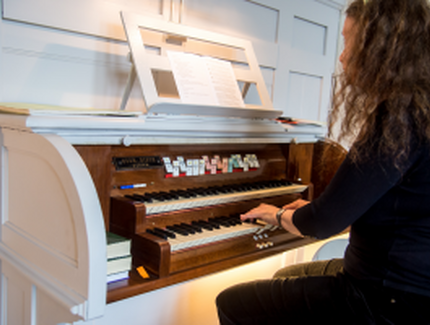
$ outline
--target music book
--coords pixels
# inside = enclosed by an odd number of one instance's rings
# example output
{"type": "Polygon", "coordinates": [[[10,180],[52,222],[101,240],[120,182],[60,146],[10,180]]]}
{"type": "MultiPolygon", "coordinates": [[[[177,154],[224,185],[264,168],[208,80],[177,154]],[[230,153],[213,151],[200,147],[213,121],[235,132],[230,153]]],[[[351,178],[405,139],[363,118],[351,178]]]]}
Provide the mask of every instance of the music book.
{"type": "Polygon", "coordinates": [[[107,279],[106,281],[107,283],[111,283],[113,282],[122,280],[130,278],[129,277],[129,270],[121,272],[110,274],[107,275],[107,279]]]}
{"type": "Polygon", "coordinates": [[[113,258],[107,260],[107,275],[109,275],[122,272],[130,271],[132,267],[132,258],[130,254],[129,256],[113,258]]]}
{"type": "Polygon", "coordinates": [[[131,240],[110,232],[106,232],[107,246],[107,260],[119,257],[129,256],[130,255],[131,245],[131,240]]]}
{"type": "Polygon", "coordinates": [[[231,107],[243,107],[245,106],[231,63],[227,61],[210,57],[190,53],[167,51],[167,55],[171,65],[173,75],[178,91],[180,98],[183,103],[231,107]]]}

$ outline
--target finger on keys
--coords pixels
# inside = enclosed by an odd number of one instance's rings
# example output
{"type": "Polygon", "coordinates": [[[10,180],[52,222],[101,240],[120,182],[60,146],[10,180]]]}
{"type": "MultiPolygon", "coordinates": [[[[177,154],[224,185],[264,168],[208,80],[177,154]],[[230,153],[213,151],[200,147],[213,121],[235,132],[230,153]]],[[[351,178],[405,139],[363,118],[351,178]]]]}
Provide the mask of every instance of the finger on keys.
{"type": "Polygon", "coordinates": [[[260,204],[259,206],[242,215],[241,216],[241,220],[244,221],[250,219],[259,219],[264,221],[265,222],[273,225],[277,223],[276,216],[276,212],[280,209],[277,207],[272,205],[264,204],[260,204]]]}

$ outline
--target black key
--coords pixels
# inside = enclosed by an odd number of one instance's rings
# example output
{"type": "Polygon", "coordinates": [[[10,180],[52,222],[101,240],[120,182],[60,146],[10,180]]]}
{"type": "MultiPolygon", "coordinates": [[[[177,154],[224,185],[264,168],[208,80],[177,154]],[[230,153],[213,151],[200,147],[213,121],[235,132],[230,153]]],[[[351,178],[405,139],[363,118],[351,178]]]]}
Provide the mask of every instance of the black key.
{"type": "Polygon", "coordinates": [[[209,190],[205,188],[204,189],[200,189],[198,192],[199,195],[204,196],[208,196],[212,195],[210,190],[209,190]]]}
{"type": "Polygon", "coordinates": [[[161,195],[157,192],[150,192],[152,193],[147,193],[146,192],[145,197],[150,198],[154,200],[161,201],[166,201],[166,199],[161,195]]]}
{"type": "Polygon", "coordinates": [[[152,198],[156,197],[157,196],[157,192],[148,192],[150,193],[145,193],[145,197],[152,198]]]}
{"type": "Polygon", "coordinates": [[[285,187],[286,186],[291,186],[292,184],[293,183],[287,180],[282,180],[282,181],[285,187]]]}
{"type": "Polygon", "coordinates": [[[169,193],[165,192],[159,192],[156,197],[156,199],[160,200],[167,201],[172,199],[172,197],[169,193]]]}
{"type": "Polygon", "coordinates": [[[154,235],[167,240],[167,235],[164,234],[160,232],[155,231],[157,230],[150,229],[146,229],[146,233],[147,232],[154,235]]]}
{"type": "Polygon", "coordinates": [[[242,225],[242,220],[240,218],[240,214],[236,214],[229,217],[232,218],[234,220],[235,220],[236,223],[240,225],[241,223],[242,225]]]}
{"type": "Polygon", "coordinates": [[[175,200],[179,199],[179,196],[177,194],[170,192],[161,192],[159,193],[163,195],[163,197],[164,197],[168,200],[175,200]]]}
{"type": "Polygon", "coordinates": [[[194,229],[185,224],[175,224],[174,226],[178,227],[178,228],[182,229],[190,234],[194,234],[197,232],[194,229]]]}
{"type": "Polygon", "coordinates": [[[238,220],[238,219],[231,216],[228,217],[227,216],[225,220],[231,224],[231,225],[235,226],[240,224],[240,220],[238,220]]]}
{"type": "Polygon", "coordinates": [[[250,190],[257,190],[259,189],[259,185],[256,183],[251,183],[247,185],[252,189],[250,190]]]}
{"type": "Polygon", "coordinates": [[[231,190],[229,188],[225,187],[220,187],[218,190],[218,192],[222,194],[226,194],[231,193],[231,190]]]}
{"type": "Polygon", "coordinates": [[[242,187],[244,190],[245,191],[252,191],[253,189],[251,185],[249,184],[243,184],[242,187]]]}
{"type": "Polygon", "coordinates": [[[131,199],[134,201],[138,201],[140,202],[147,203],[152,202],[140,195],[134,194],[130,194],[132,195],[125,195],[124,197],[131,199]]]}
{"type": "Polygon", "coordinates": [[[194,191],[194,189],[188,189],[183,192],[185,193],[191,197],[196,197],[197,195],[194,191]]]}
{"type": "Polygon", "coordinates": [[[277,186],[277,182],[275,181],[270,181],[269,185],[270,184],[269,186],[272,188],[278,187],[277,186]]]}
{"type": "Polygon", "coordinates": [[[218,218],[209,218],[209,222],[210,221],[214,223],[220,225],[218,226],[230,227],[231,225],[229,223],[222,220],[218,218]]]}
{"type": "Polygon", "coordinates": [[[228,217],[226,217],[222,216],[224,217],[219,217],[219,221],[230,225],[230,226],[234,226],[238,224],[232,219],[228,217]]]}
{"type": "Polygon", "coordinates": [[[173,232],[163,229],[156,227],[155,226],[154,231],[155,231],[165,234],[168,238],[172,238],[172,239],[176,238],[176,236],[173,232]]]}
{"type": "Polygon", "coordinates": [[[202,221],[192,221],[193,226],[194,225],[197,225],[206,230],[212,231],[214,227],[210,224],[208,222],[202,221]]]}
{"type": "Polygon", "coordinates": [[[189,224],[181,223],[182,226],[189,227],[189,228],[194,230],[195,231],[200,233],[201,231],[202,233],[202,227],[201,227],[197,225],[189,224]]]}
{"type": "Polygon", "coordinates": [[[133,194],[133,196],[138,198],[139,199],[143,202],[147,203],[151,203],[152,201],[152,199],[148,197],[147,197],[144,195],[137,194],[133,194]]]}
{"type": "Polygon", "coordinates": [[[123,196],[126,198],[128,198],[134,201],[135,201],[138,199],[136,198],[132,195],[127,194],[123,196]]]}
{"type": "Polygon", "coordinates": [[[226,189],[225,189],[221,186],[213,186],[212,188],[211,186],[211,190],[215,193],[213,194],[218,195],[223,194],[227,192],[226,189]]]}
{"type": "Polygon", "coordinates": [[[240,225],[241,223],[241,221],[236,218],[232,217],[230,217],[227,219],[230,223],[231,224],[235,226],[236,225],[240,225]]]}
{"type": "Polygon", "coordinates": [[[282,186],[282,182],[278,180],[274,181],[273,182],[274,186],[277,187],[281,187],[282,186]]]}
{"type": "Polygon", "coordinates": [[[188,236],[189,234],[189,233],[181,228],[180,228],[176,226],[166,226],[167,229],[173,232],[184,236],[188,236]]]}
{"type": "Polygon", "coordinates": [[[216,229],[220,229],[220,227],[219,223],[209,219],[213,219],[214,218],[209,218],[207,222],[214,228],[216,229]]]}
{"type": "Polygon", "coordinates": [[[189,198],[191,197],[190,194],[189,195],[186,191],[178,190],[171,190],[169,193],[176,196],[178,200],[179,199],[184,198],[189,198]]]}
{"type": "Polygon", "coordinates": [[[242,185],[238,185],[237,188],[237,189],[239,192],[243,192],[246,191],[246,187],[242,185]]]}

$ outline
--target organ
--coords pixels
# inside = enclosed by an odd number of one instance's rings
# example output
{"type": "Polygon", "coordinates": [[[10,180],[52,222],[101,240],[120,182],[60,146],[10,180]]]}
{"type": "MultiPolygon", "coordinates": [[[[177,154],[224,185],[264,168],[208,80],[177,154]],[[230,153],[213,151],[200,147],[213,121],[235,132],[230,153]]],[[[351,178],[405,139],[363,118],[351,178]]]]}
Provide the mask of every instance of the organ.
{"type": "MultiPolygon", "coordinates": [[[[324,127],[306,127],[282,124],[274,119],[281,113],[273,109],[249,42],[199,31],[198,35],[209,37],[214,44],[224,40],[230,47],[222,59],[245,57],[250,60],[248,72],[241,67],[234,70],[244,84],[243,95],[254,84],[262,98],[260,107],[247,106],[243,108],[186,104],[174,100],[152,103],[160,98],[160,89],[148,82],[148,75],[155,75],[167,67],[165,56],[146,58],[151,66],[143,74],[141,61],[135,57],[123,103],[125,103],[134,79],[138,76],[146,102],[146,112],[116,112],[37,110],[28,105],[26,110],[10,109],[14,114],[2,114],[0,142],[1,183],[0,192],[1,219],[0,250],[3,293],[2,300],[11,301],[17,296],[33,297],[21,303],[29,307],[56,305],[68,311],[58,317],[57,322],[94,319],[103,315],[105,305],[161,288],[234,267],[305,245],[315,240],[295,236],[278,227],[256,223],[239,223],[239,215],[263,202],[280,206],[300,198],[313,199],[323,190],[342,159],[343,152],[338,146],[319,141],[325,134],[324,127]],[[132,239],[133,268],[128,279],[106,284],[106,230],[132,239]],[[321,173],[320,159],[323,148],[328,146],[333,152],[342,152],[323,163],[326,173],[321,173]],[[144,266],[151,277],[144,279],[135,270],[139,266],[144,266]],[[242,56],[230,53],[232,48],[241,48],[242,56]]],[[[197,35],[186,28],[182,32],[188,37],[197,35]]],[[[8,304],[9,316],[13,313],[15,306],[8,304]]],[[[149,27],[151,31],[159,25],[152,22],[149,27]]],[[[181,26],[168,27],[177,33],[181,26]]]]}
{"type": "Polygon", "coordinates": [[[143,292],[238,265],[310,243],[314,239],[297,237],[275,226],[261,224],[239,223],[239,215],[263,202],[281,206],[299,198],[312,199],[312,163],[315,144],[287,144],[253,143],[241,144],[221,143],[210,145],[168,145],[106,146],[95,148],[84,146],[74,146],[94,174],[102,170],[106,171],[100,179],[93,178],[95,183],[107,183],[109,187],[101,201],[105,201],[108,209],[105,213],[106,226],[113,232],[132,239],[133,262],[135,266],[143,265],[151,275],[150,279],[144,280],[133,270],[130,279],[109,284],[108,302],[126,297],[136,290],[143,292]],[[210,174],[207,169],[203,175],[171,177],[163,163],[137,167],[119,168],[111,161],[134,161],[138,157],[156,157],[155,161],[163,161],[163,157],[173,160],[178,156],[190,161],[205,156],[230,157],[234,155],[244,156],[250,153],[258,158],[259,167],[244,172],[240,167],[231,172],[210,174]],[[129,188],[123,184],[139,184],[143,186],[129,188]]]}
{"type": "MultiPolygon", "coordinates": [[[[35,115],[22,116],[2,114],[1,122],[1,205],[2,209],[1,244],[3,282],[7,278],[11,289],[15,277],[21,272],[42,290],[52,296],[76,318],[91,319],[102,314],[106,304],[247,263],[313,242],[312,238],[298,238],[281,229],[259,224],[244,224],[241,235],[195,245],[174,247],[176,243],[148,232],[184,223],[188,225],[205,221],[224,224],[223,216],[237,219],[237,215],[263,202],[280,206],[301,197],[311,199],[321,192],[341,161],[342,155],[336,155],[321,166],[319,160],[323,147],[329,146],[333,152],[344,152],[337,147],[318,140],[315,134],[313,142],[299,143],[300,133],[286,132],[274,121],[274,125],[281,128],[283,137],[273,137],[273,133],[262,133],[259,138],[238,139],[231,137],[208,144],[213,138],[203,136],[197,139],[183,138],[158,139],[159,144],[144,143],[127,146],[120,144],[129,131],[145,139],[150,118],[144,122],[132,117],[93,116],[35,115]],[[164,165],[144,168],[117,169],[113,161],[118,158],[150,157],[195,159],[205,155],[225,157],[239,154],[243,156],[250,153],[258,157],[259,167],[246,172],[240,169],[225,173],[170,177],[164,165]],[[107,230],[132,238],[133,267],[144,265],[150,275],[149,279],[140,278],[134,267],[128,279],[106,284],[106,243],[105,234],[107,230]],[[195,197],[179,197],[172,201],[152,200],[153,208],[141,198],[182,192],[201,192],[195,197]],[[146,187],[120,188],[130,184],[146,184],[146,187]],[[321,174],[322,166],[327,173],[321,174]]],[[[23,278],[18,278],[16,285],[23,283],[23,278]]],[[[29,284],[29,292],[35,287],[29,284]]],[[[196,133],[190,128],[189,135],[196,133]]]]}

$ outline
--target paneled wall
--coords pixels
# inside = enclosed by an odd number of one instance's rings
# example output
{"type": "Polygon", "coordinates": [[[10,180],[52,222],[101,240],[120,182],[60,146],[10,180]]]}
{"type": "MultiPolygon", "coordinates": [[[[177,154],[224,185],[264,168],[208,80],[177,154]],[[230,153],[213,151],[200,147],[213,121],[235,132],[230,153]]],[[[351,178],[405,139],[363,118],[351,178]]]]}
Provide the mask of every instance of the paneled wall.
{"type": "MultiPolygon", "coordinates": [[[[275,108],[283,110],[284,115],[325,121],[330,99],[332,74],[336,63],[339,24],[343,0],[127,0],[2,0],[3,18],[0,23],[1,41],[0,66],[0,101],[23,102],[89,108],[118,109],[125,86],[130,67],[127,57],[129,51],[119,14],[120,10],[127,11],[251,40],[253,45],[275,108]]],[[[142,96],[139,85],[135,85],[127,109],[139,110],[142,96]]]]}

